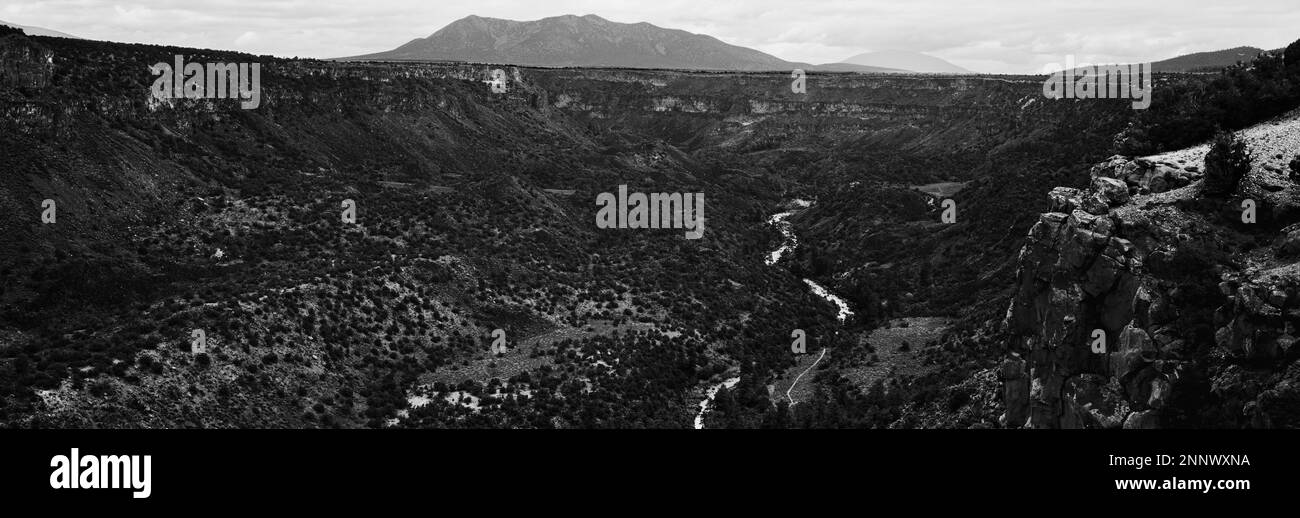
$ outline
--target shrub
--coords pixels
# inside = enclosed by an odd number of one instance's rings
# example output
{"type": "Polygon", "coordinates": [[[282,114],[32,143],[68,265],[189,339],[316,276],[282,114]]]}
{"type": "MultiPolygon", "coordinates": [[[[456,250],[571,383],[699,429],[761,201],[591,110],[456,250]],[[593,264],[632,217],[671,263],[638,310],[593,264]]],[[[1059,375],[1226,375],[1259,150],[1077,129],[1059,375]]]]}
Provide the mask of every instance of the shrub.
{"type": "Polygon", "coordinates": [[[1300,183],[1300,155],[1296,155],[1294,159],[1290,161],[1289,166],[1290,173],[1289,176],[1293,182],[1300,183]]]}
{"type": "Polygon", "coordinates": [[[1251,169],[1251,157],[1244,143],[1234,133],[1221,131],[1217,133],[1205,158],[1205,169],[1204,192],[1211,195],[1226,195],[1235,192],[1240,181],[1251,169]]]}

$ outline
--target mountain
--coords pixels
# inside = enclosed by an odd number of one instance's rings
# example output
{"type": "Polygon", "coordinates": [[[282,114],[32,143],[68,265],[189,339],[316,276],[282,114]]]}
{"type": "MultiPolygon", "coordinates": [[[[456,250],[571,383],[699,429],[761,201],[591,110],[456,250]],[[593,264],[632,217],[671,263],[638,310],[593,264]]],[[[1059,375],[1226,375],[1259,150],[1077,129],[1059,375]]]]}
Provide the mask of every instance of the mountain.
{"type": "Polygon", "coordinates": [[[717,70],[787,70],[795,68],[814,70],[868,72],[890,72],[883,68],[857,65],[837,65],[825,68],[804,63],[790,62],[759,51],[726,43],[710,36],[663,28],[647,23],[630,24],[613,22],[594,15],[579,16],[565,15],[533,21],[519,21],[471,16],[455,21],[426,38],[416,39],[390,51],[344,58],[340,60],[401,61],[457,61],[551,67],[604,67],[717,70]]]}
{"type": "Polygon", "coordinates": [[[898,50],[887,50],[859,54],[846,59],[844,63],[924,73],[967,74],[973,72],[942,59],[918,52],[898,50]]]}
{"type": "Polygon", "coordinates": [[[762,52],[727,44],[709,36],[662,28],[646,23],[628,24],[612,22],[594,15],[580,16],[567,15],[526,22],[470,16],[452,23],[427,38],[414,40],[391,51],[350,58],[357,60],[438,60],[512,64],[553,67],[600,67],[774,70],[791,68],[788,62],[762,52]]]}
{"type": "Polygon", "coordinates": [[[79,37],[45,28],[32,26],[27,26],[0,20],[0,25],[9,26],[23,30],[28,35],[37,36],[58,37],[80,39],[79,37]]]}
{"type": "Polygon", "coordinates": [[[1153,71],[1158,72],[1186,72],[1215,70],[1230,66],[1240,62],[1249,62],[1266,50],[1254,47],[1244,46],[1235,48],[1223,50],[1188,54],[1152,63],[1153,71]]]}
{"type": "Polygon", "coordinates": [[[816,65],[810,65],[802,63],[792,63],[792,66],[796,66],[801,67],[807,70],[823,72],[845,72],[868,73],[913,73],[909,70],[871,66],[841,62],[816,65]]]}

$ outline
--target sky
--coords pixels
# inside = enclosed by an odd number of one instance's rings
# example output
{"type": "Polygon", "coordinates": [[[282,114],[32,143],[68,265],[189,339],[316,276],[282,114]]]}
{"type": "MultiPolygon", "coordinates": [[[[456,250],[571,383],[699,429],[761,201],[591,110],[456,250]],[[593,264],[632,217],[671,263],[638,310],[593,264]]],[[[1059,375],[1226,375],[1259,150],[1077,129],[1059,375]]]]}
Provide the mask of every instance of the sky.
{"type": "Polygon", "coordinates": [[[1245,46],[1276,49],[1300,38],[1300,7],[1295,0],[1000,0],[977,5],[973,0],[636,0],[632,1],[532,0],[214,0],[185,1],[143,0],[6,0],[0,8],[0,20],[61,31],[84,38],[232,50],[289,57],[331,58],[390,50],[413,39],[425,37],[449,23],[469,15],[525,20],[568,14],[595,14],[615,22],[641,22],[710,35],[732,44],[754,48],[787,60],[816,63],[837,62],[861,52],[896,49],[924,52],[980,73],[1040,73],[1049,63],[1061,63],[1070,54],[1076,62],[1109,63],[1154,61],[1187,53],[1245,46]]]}

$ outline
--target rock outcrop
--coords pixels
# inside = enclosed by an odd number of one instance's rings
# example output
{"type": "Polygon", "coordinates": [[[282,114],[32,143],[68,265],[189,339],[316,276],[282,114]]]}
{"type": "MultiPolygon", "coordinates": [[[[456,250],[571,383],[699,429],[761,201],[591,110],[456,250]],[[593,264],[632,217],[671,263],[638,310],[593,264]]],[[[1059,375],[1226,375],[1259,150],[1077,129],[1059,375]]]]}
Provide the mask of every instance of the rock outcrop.
{"type": "MultiPolygon", "coordinates": [[[[1088,189],[1056,188],[1048,194],[1052,206],[1032,228],[1018,259],[1017,289],[1005,320],[1015,354],[1004,361],[999,373],[1004,385],[1004,426],[1044,428],[1138,428],[1230,426],[1300,426],[1295,360],[1296,327],[1300,322],[1300,264],[1289,263],[1300,250],[1294,229],[1240,223],[1242,195],[1226,202],[1206,201],[1200,193],[1199,171],[1156,160],[1113,157],[1093,167],[1088,189]],[[1276,235],[1271,248],[1256,247],[1270,235],[1276,235]]],[[[1293,186],[1284,192],[1268,189],[1273,198],[1297,196],[1293,186]]],[[[1262,198],[1265,211],[1275,205],[1262,198]]],[[[1269,217],[1269,224],[1285,223],[1269,217]]]]}
{"type": "Polygon", "coordinates": [[[1181,167],[1173,163],[1142,158],[1129,158],[1116,155],[1094,166],[1089,173],[1094,180],[1106,178],[1120,180],[1134,193],[1147,194],[1156,194],[1184,187],[1203,176],[1198,166],[1181,167]]]}
{"type": "Polygon", "coordinates": [[[22,31],[5,27],[6,31],[0,32],[0,87],[36,89],[48,86],[53,72],[53,60],[54,52],[28,39],[22,31]]]}

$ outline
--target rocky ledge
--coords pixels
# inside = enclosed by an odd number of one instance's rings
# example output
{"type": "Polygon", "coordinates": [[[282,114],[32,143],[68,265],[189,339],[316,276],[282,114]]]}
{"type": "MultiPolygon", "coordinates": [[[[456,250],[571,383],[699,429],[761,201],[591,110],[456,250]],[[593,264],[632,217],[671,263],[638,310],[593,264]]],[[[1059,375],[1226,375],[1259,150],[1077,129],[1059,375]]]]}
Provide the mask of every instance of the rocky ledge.
{"type": "MultiPolygon", "coordinates": [[[[1093,167],[1088,189],[1056,188],[1049,195],[1051,207],[1032,228],[1018,259],[1017,289],[1004,320],[1011,352],[998,371],[1003,383],[1003,426],[1043,428],[1276,427],[1300,427],[1300,372],[1296,329],[1300,322],[1300,220],[1295,209],[1300,189],[1268,162],[1285,158],[1282,153],[1259,153],[1262,144],[1248,141],[1258,158],[1236,192],[1219,197],[1204,194],[1201,168],[1154,158],[1113,157],[1093,167]],[[1243,223],[1246,199],[1256,206],[1257,221],[1243,223]]],[[[1300,128],[1294,117],[1287,122],[1290,129],[1300,128]]]]}

